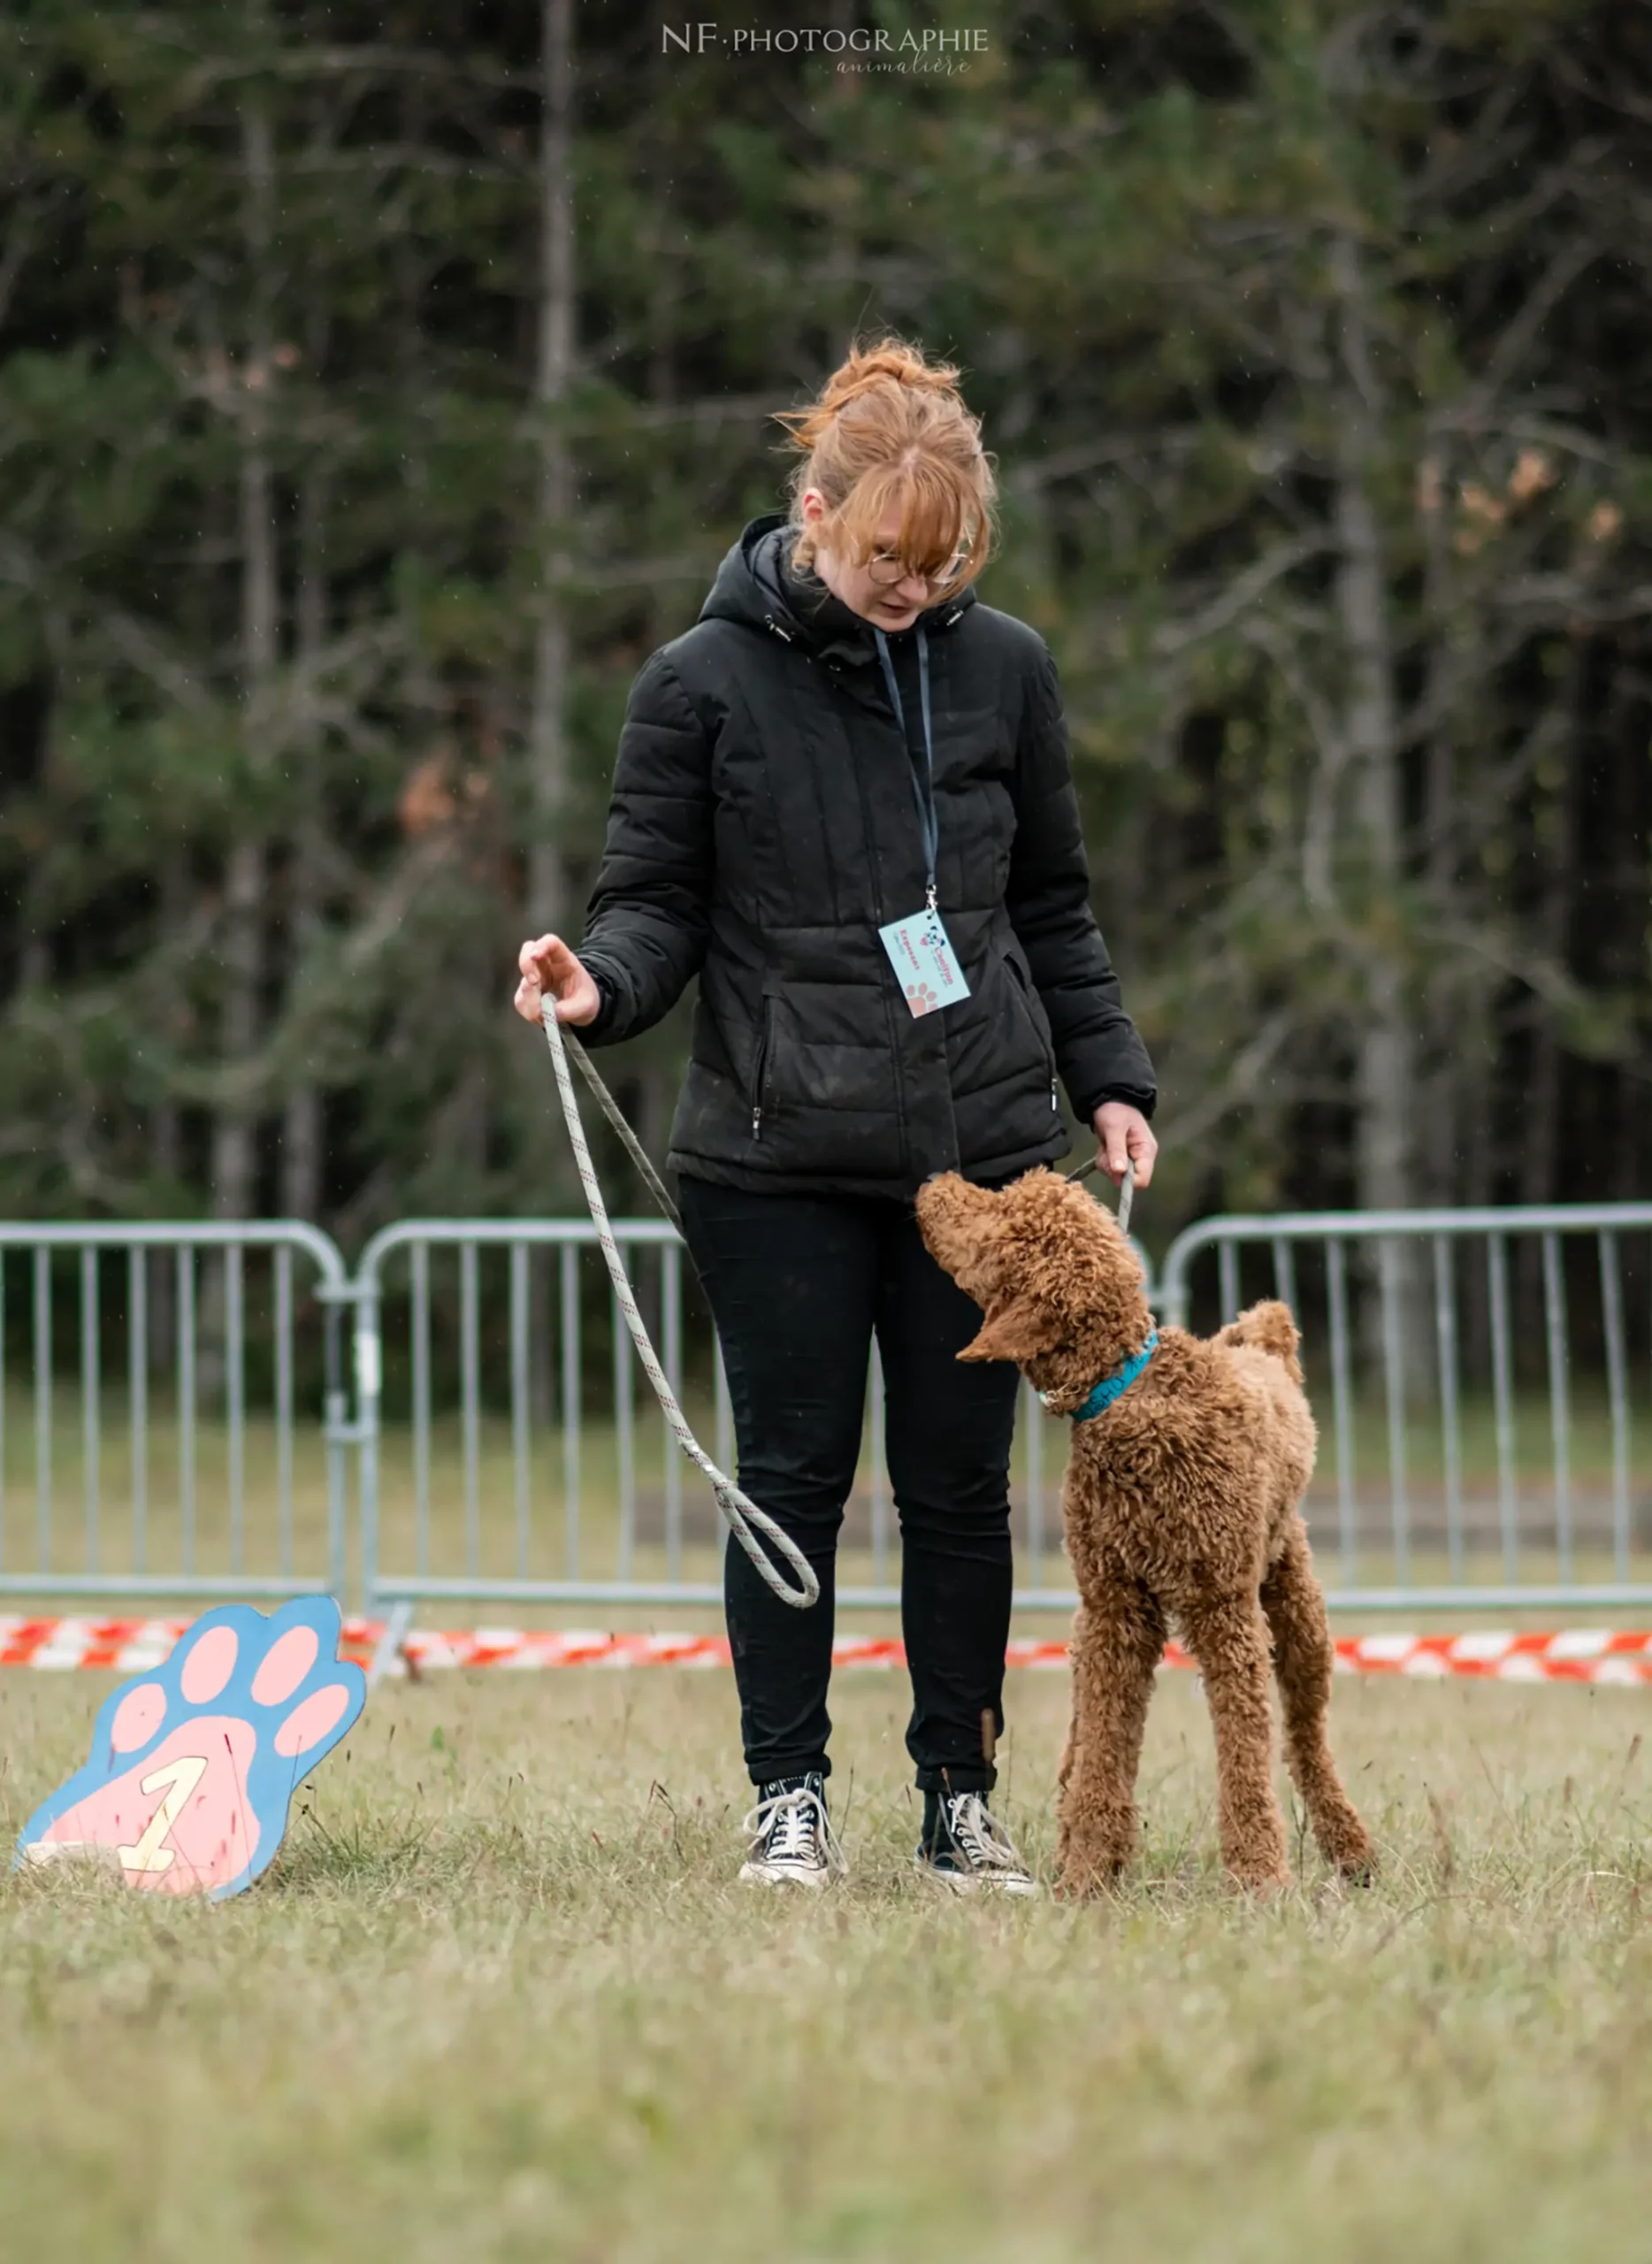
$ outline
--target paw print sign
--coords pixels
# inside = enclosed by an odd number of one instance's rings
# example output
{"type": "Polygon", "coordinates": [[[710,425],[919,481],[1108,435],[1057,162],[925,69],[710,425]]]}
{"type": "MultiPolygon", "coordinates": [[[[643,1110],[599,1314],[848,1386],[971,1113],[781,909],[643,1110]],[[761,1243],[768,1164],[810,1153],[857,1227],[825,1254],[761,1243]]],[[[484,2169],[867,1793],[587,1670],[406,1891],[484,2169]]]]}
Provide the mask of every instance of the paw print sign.
{"type": "Polygon", "coordinates": [[[340,1742],[362,1713],[367,1687],[362,1669],[338,1657],[340,1612],[330,1596],[295,1601],[268,1616],[244,1605],[210,1610],[187,1629],[164,1665],[127,1682],[106,1699],[96,1719],[90,1759],[36,1811],[20,1834],[14,1868],[76,1857],[99,1860],[137,1890],[223,1899],[244,1889],[269,1866],[284,1837],[292,1795],[300,1779],[340,1742]]]}
{"type": "Polygon", "coordinates": [[[922,1017],[937,1009],[942,1002],[934,989],[927,983],[917,983],[906,985],[906,998],[911,1012],[914,1017],[922,1017]]]}

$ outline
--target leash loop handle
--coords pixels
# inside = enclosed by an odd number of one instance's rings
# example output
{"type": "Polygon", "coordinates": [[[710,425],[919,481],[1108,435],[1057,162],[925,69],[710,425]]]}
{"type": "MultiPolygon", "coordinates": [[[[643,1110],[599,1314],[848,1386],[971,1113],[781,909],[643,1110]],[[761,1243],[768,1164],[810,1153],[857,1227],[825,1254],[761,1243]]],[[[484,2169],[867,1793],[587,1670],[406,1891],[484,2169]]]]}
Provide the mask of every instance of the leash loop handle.
{"type": "MultiPolygon", "coordinates": [[[[542,1019],[556,1077],[560,1099],[577,1166],[616,1298],[640,1361],[678,1447],[711,1483],[721,1515],[762,1579],[779,1601],[794,1609],[807,1609],[819,1602],[820,1579],[797,1543],[715,1465],[697,1441],[657,1358],[623,1266],[585,1138],[569,1066],[569,1049],[550,998],[542,1002],[542,1019]],[[759,1537],[761,1534],[797,1578],[794,1588],[776,1566],[759,1537]]],[[[643,1153],[581,1048],[574,1056],[636,1161],[643,1153]]],[[[680,1226],[676,1212],[652,1167],[643,1158],[645,1175],[666,1214],[680,1226]]]]}

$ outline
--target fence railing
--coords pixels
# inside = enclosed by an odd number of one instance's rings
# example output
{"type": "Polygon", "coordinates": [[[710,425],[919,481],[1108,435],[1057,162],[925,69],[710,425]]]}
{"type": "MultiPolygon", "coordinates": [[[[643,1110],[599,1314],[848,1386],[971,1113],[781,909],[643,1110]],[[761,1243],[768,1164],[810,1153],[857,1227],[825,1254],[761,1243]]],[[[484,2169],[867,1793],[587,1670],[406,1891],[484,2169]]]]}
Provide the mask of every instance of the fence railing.
{"type": "MultiPolygon", "coordinates": [[[[324,1587],[363,1602],[713,1606],[720,1600],[723,1534],[711,1501],[671,1443],[636,1365],[585,1220],[406,1220],[375,1236],[353,1274],[328,1237],[301,1222],[0,1227],[0,1593],[37,1597],[273,1596],[324,1587]]],[[[1652,1205],[1208,1219],[1177,1237],[1153,1287],[1164,1319],[1211,1329],[1258,1295],[1282,1296],[1297,1313],[1321,1442],[1308,1520],[1334,1606],[1373,1610],[1652,1602],[1652,1498],[1634,1460],[1652,1415],[1636,1407],[1652,1377],[1652,1205]]],[[[616,1228],[668,1373],[718,1462],[732,1467],[731,1416],[714,1334],[669,1226],[630,1220],[616,1228]]],[[[1067,1435],[1026,1396],[1013,1488],[1021,1608],[1070,1610],[1057,1507],[1067,1435]]],[[[873,1356],[862,1468],[843,1533],[837,1594],[844,1605],[893,1605],[899,1595],[899,1534],[884,1473],[881,1373],[873,1356]]]]}
{"type": "Polygon", "coordinates": [[[55,1225],[0,1222],[0,1593],[21,1595],[276,1597],[346,1585],[346,1454],[353,1438],[340,1356],[340,1312],[351,1296],[341,1257],[329,1237],[302,1222],[55,1225]]]}
{"type": "MultiPolygon", "coordinates": [[[[368,1603],[446,1599],[500,1604],[719,1603],[723,1534],[707,1488],[685,1483],[686,1465],[659,1418],[616,1309],[588,1220],[409,1220],[382,1231],[365,1251],[355,1285],[363,1553],[368,1603]],[[445,1276],[446,1344],[433,1324],[438,1276],[445,1276]]],[[[614,1227],[670,1383],[722,1467],[733,1471],[732,1414],[715,1334],[699,1301],[685,1294],[682,1248],[672,1228],[658,1221],[620,1220],[614,1227]]],[[[885,1472],[881,1364],[874,1351],[869,1369],[865,1453],[840,1551],[837,1599],[847,1606],[899,1604],[893,1522],[885,1472]]],[[[1043,1426],[1024,1419],[1015,1491],[1021,1559],[1031,1580],[1019,1602],[1071,1608],[1068,1592],[1042,1586],[1053,1526],[1043,1426]]]]}
{"type": "Polygon", "coordinates": [[[1629,1289],[1648,1302],[1652,1203],[1212,1218],[1187,1229],[1166,1253],[1159,1295],[1167,1321],[1225,1323],[1252,1296],[1277,1295],[1296,1311],[1322,1433],[1319,1469],[1308,1506],[1317,1554],[1335,1564],[1333,1602],[1370,1610],[1474,1602],[1488,1607],[1652,1602],[1652,1547],[1634,1468],[1632,1375],[1648,1371],[1648,1330],[1632,1358],[1629,1289]]]}

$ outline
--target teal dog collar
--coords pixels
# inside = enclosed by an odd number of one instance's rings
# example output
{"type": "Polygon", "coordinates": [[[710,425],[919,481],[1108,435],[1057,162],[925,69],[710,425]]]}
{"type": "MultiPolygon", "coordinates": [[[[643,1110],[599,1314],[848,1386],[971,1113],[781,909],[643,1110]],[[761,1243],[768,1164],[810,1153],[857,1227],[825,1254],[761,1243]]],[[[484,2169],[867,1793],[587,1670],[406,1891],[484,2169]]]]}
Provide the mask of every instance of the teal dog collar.
{"type": "Polygon", "coordinates": [[[1149,1332],[1141,1350],[1110,1374],[1097,1383],[1081,1405],[1071,1411],[1070,1419],[1076,1424],[1097,1418],[1116,1402],[1144,1370],[1158,1343],[1158,1330],[1153,1327],[1149,1332]]]}

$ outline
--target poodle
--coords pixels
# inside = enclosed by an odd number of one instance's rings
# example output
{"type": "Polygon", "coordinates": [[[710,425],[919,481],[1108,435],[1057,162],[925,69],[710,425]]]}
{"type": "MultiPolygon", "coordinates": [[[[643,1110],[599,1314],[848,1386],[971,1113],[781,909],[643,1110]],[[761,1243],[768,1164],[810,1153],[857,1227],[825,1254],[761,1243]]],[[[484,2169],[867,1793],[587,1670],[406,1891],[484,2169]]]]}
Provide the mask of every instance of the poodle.
{"type": "Polygon", "coordinates": [[[1168,1327],[1155,1335],[1138,1261],[1113,1215],[1060,1174],[1040,1168],[993,1192],[947,1173],[927,1182],[916,1203],[929,1251],[984,1312],[984,1325],[960,1358],[1018,1362],[1051,1411],[1075,1422],[1063,1498],[1067,1542],[1081,1600],[1074,1627],[1072,1724],[1060,1766],[1059,1859],[1064,1892],[1082,1895],[1114,1881],[1135,1852],[1140,1831],[1134,1791],[1152,1682],[1173,1622],[1201,1668],[1217,1748],[1220,1851],[1241,1885],[1259,1892],[1289,1883],[1285,1826],[1272,1780],[1269,1650],[1281,1694],[1287,1763],[1325,1856],[1349,1880],[1365,1881],[1373,1869],[1369,1837],[1340,1781],[1327,1737],[1334,1648],[1299,1505],[1312,1471],[1316,1443],[1289,1308],[1272,1300],[1254,1305],[1209,1341],[1168,1327]]]}

